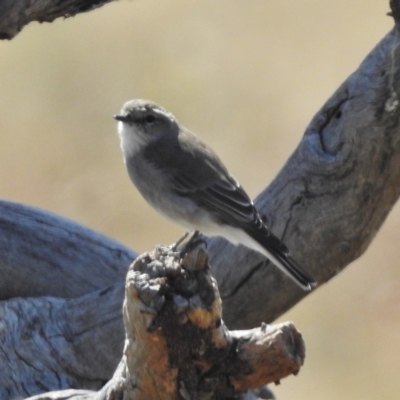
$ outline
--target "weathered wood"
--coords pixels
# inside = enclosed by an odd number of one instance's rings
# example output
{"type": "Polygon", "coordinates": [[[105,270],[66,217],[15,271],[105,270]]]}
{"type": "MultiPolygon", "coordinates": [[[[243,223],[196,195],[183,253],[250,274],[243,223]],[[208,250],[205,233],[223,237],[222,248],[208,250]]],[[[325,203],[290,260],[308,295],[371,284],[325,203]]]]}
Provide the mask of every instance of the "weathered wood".
{"type": "Polygon", "coordinates": [[[82,12],[90,11],[103,5],[113,0],[25,0],[0,0],[0,39],[11,39],[20,32],[23,27],[32,21],[45,22],[51,22],[60,17],[70,17],[82,12]]]}
{"type": "Polygon", "coordinates": [[[44,296],[67,297],[77,297],[111,285],[124,280],[129,266],[136,254],[131,250],[117,242],[69,220],[35,208],[0,200],[0,300],[16,297],[33,297],[44,296]]]}
{"type": "Polygon", "coordinates": [[[75,299],[63,299],[51,297],[22,299],[18,298],[0,302],[1,327],[0,334],[0,400],[23,398],[48,391],[72,388],[100,389],[111,377],[121,357],[123,348],[124,328],[123,330],[121,299],[123,299],[124,286],[122,281],[120,284],[75,299]]]}
{"type": "MultiPolygon", "coordinates": [[[[294,256],[318,281],[320,285],[328,281],[364,252],[378,231],[400,194],[400,102],[400,33],[397,25],[368,56],[356,71],[339,88],[312,120],[300,144],[271,185],[258,196],[255,203],[270,222],[273,231],[281,237],[291,250],[294,256]]],[[[213,273],[220,285],[221,296],[224,302],[224,318],[229,326],[244,327],[252,326],[261,320],[270,322],[307,295],[259,256],[226,244],[221,239],[211,242],[210,250],[213,273]]]]}
{"type": "MultiPolygon", "coordinates": [[[[159,247],[153,252],[144,254],[137,258],[130,268],[125,285],[124,320],[126,336],[124,355],[111,381],[97,393],[93,393],[93,399],[102,400],[122,399],[129,400],[174,399],[181,398],[202,400],[231,398],[298,372],[304,361],[305,351],[303,339],[292,323],[283,323],[272,326],[265,325],[249,331],[229,331],[221,319],[222,308],[217,285],[209,272],[208,257],[204,244],[199,243],[182,258],[179,252],[170,247],[159,247]]],[[[65,398],[65,393],[59,392],[57,397],[53,394],[52,399],[65,398]]],[[[80,398],[90,399],[90,393],[85,392],[80,398]]],[[[47,394],[36,399],[49,398],[47,394]]]]}

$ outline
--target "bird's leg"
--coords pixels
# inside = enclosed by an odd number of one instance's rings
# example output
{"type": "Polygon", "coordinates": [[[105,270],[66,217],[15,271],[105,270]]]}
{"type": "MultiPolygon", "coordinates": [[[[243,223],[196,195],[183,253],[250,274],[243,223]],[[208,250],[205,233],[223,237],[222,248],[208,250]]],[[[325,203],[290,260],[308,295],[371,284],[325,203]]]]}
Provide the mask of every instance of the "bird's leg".
{"type": "Polygon", "coordinates": [[[197,230],[195,230],[192,235],[188,242],[188,244],[195,241],[199,238],[200,232],[197,230]]]}
{"type": "Polygon", "coordinates": [[[186,233],[175,242],[169,246],[172,251],[177,251],[178,247],[190,236],[190,237],[186,244],[185,244],[180,252],[181,256],[188,252],[196,246],[200,241],[204,241],[204,240],[201,236],[200,232],[197,230],[192,233],[190,231],[184,232],[186,233]]]}
{"type": "Polygon", "coordinates": [[[188,253],[189,252],[199,244],[199,242],[205,242],[204,238],[203,238],[198,230],[196,230],[196,232],[195,230],[186,244],[185,244],[180,252],[182,258],[186,253],[188,253]]]}
{"type": "Polygon", "coordinates": [[[170,247],[172,251],[176,251],[180,244],[190,235],[190,231],[186,231],[177,241],[173,243],[170,247]]]}

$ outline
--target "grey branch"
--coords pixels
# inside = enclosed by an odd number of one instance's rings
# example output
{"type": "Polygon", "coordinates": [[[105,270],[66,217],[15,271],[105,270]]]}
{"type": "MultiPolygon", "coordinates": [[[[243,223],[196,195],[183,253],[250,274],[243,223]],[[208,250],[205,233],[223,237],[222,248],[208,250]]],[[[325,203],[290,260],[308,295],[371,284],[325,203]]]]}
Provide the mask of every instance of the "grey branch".
{"type": "Polygon", "coordinates": [[[19,33],[23,27],[33,21],[42,22],[51,22],[60,17],[71,17],[79,13],[90,11],[114,0],[111,0],[24,0],[0,0],[0,39],[11,39],[19,33]]]}
{"type": "Polygon", "coordinates": [[[4,201],[0,201],[0,270],[1,274],[0,285],[0,300],[16,297],[26,297],[53,296],[63,298],[77,297],[114,284],[122,281],[125,277],[127,269],[136,253],[117,242],[69,220],[41,210],[19,204],[4,201]]]}
{"type": "MultiPolygon", "coordinates": [[[[366,58],[357,70],[343,83],[311,121],[301,142],[271,185],[258,196],[255,203],[269,221],[273,231],[282,238],[291,250],[294,256],[318,281],[320,286],[331,279],[365,251],[383,223],[399,196],[400,162],[400,32],[397,24],[366,58]]],[[[220,240],[211,241],[210,252],[213,271],[220,286],[221,296],[224,301],[224,318],[228,324],[243,328],[263,320],[272,321],[306,295],[258,255],[241,248],[234,248],[220,240]]]]}
{"type": "MultiPolygon", "coordinates": [[[[75,399],[111,400],[116,399],[138,400],[147,399],[222,399],[245,394],[249,391],[293,374],[297,374],[304,361],[305,351],[303,339],[292,323],[283,323],[271,326],[264,324],[260,327],[247,331],[229,331],[221,319],[222,315],[221,301],[216,281],[210,276],[207,253],[203,243],[197,243],[184,257],[172,247],[157,247],[155,251],[141,255],[131,266],[127,275],[123,310],[125,330],[125,344],[122,359],[111,380],[99,392],[66,392],[75,399]]],[[[66,391],[35,396],[36,400],[65,398],[66,391]]]]}
{"type": "Polygon", "coordinates": [[[122,320],[121,300],[123,296],[123,281],[119,284],[75,299],[64,299],[51,297],[35,298],[17,298],[0,302],[1,327],[0,336],[0,371],[0,400],[25,398],[34,394],[46,392],[58,389],[79,388],[98,390],[110,379],[122,355],[124,332],[122,320]]]}

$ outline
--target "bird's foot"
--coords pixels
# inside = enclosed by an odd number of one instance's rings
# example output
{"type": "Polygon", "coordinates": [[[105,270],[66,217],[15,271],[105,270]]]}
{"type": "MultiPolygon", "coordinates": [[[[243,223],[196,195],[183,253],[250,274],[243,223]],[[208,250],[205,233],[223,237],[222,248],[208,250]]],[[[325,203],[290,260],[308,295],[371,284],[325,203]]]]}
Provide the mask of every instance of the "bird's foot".
{"type": "Polygon", "coordinates": [[[198,245],[206,242],[204,238],[200,233],[198,230],[194,231],[187,243],[183,246],[180,252],[181,257],[182,257],[187,253],[194,249],[198,245]]]}
{"type": "Polygon", "coordinates": [[[180,246],[182,242],[184,242],[189,235],[190,235],[190,231],[186,231],[177,241],[170,245],[170,247],[172,251],[176,251],[179,246],[180,246]]]}
{"type": "Polygon", "coordinates": [[[185,234],[172,244],[168,247],[173,251],[178,251],[178,248],[181,246],[181,248],[179,251],[181,257],[185,254],[189,252],[194,248],[200,243],[205,243],[205,239],[202,236],[199,231],[195,230],[192,234],[190,231],[185,232],[185,234]],[[190,235],[190,237],[187,242],[187,243],[182,246],[182,243],[189,237],[190,235]]]}

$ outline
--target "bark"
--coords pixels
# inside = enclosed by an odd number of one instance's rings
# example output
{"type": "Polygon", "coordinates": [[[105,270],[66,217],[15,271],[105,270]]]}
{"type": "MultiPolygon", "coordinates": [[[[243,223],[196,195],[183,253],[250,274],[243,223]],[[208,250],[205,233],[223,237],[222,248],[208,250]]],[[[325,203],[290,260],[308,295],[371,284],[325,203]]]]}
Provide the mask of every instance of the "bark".
{"type": "Polygon", "coordinates": [[[24,0],[0,0],[0,39],[11,39],[19,33],[24,26],[33,21],[41,22],[51,22],[60,17],[71,17],[79,13],[90,11],[112,1],[112,0],[24,0]]]}
{"type": "MultiPolygon", "coordinates": [[[[400,192],[400,128],[399,124],[400,64],[400,33],[398,24],[373,50],[354,73],[343,83],[312,120],[301,142],[271,185],[257,197],[255,204],[270,222],[273,230],[288,246],[297,260],[317,279],[320,286],[336,275],[366,250],[397,200],[400,192]]],[[[240,248],[235,249],[220,240],[215,240],[210,245],[211,263],[214,274],[220,285],[221,296],[224,302],[224,318],[227,323],[241,328],[253,325],[261,320],[268,322],[273,320],[308,294],[299,289],[260,256],[240,248]],[[234,266],[227,260],[235,260],[234,266]]]]}
{"type": "Polygon", "coordinates": [[[27,297],[52,296],[64,298],[77,297],[119,282],[125,279],[127,269],[136,253],[117,242],[69,220],[38,209],[4,201],[0,201],[0,300],[16,297],[27,297]]]}
{"type": "MultiPolygon", "coordinates": [[[[94,399],[101,400],[122,399],[129,400],[174,399],[179,398],[201,400],[231,398],[298,372],[304,361],[305,351],[303,339],[292,323],[283,323],[272,326],[265,325],[248,331],[229,331],[222,320],[222,305],[216,282],[209,273],[208,256],[203,243],[197,243],[184,257],[173,247],[159,247],[153,252],[144,254],[137,258],[130,268],[126,280],[123,312],[126,336],[123,357],[112,379],[103,389],[97,392],[72,393],[75,399],[94,399]]],[[[49,397],[56,399],[65,398],[65,392],[59,392],[49,397]]],[[[49,394],[34,397],[38,400],[48,398],[49,394]]]]}
{"type": "Polygon", "coordinates": [[[123,298],[123,283],[75,299],[63,299],[51,297],[37,298],[17,298],[0,302],[1,327],[0,334],[0,371],[0,400],[24,398],[36,394],[59,389],[80,388],[99,390],[111,377],[121,357],[123,346],[124,331],[121,315],[121,298],[123,298]]]}

